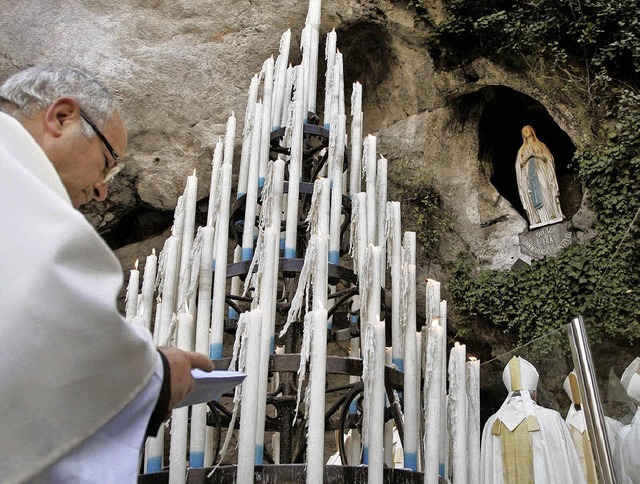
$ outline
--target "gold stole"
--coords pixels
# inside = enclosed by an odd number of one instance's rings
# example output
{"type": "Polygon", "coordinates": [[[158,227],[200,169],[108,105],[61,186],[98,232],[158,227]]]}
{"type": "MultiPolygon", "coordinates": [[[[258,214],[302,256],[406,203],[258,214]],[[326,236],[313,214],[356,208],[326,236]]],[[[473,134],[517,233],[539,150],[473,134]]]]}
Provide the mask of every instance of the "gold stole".
{"type": "Polygon", "coordinates": [[[492,435],[500,435],[503,469],[503,479],[505,484],[534,484],[533,456],[532,445],[531,432],[540,430],[539,425],[535,416],[531,415],[519,424],[513,431],[509,431],[505,424],[498,420],[495,421],[492,428],[492,435]]]}
{"type": "Polygon", "coordinates": [[[573,441],[578,453],[579,457],[583,461],[586,480],[588,484],[597,484],[598,481],[596,472],[594,459],[588,434],[588,430],[581,434],[575,427],[569,426],[570,431],[573,441]]]}

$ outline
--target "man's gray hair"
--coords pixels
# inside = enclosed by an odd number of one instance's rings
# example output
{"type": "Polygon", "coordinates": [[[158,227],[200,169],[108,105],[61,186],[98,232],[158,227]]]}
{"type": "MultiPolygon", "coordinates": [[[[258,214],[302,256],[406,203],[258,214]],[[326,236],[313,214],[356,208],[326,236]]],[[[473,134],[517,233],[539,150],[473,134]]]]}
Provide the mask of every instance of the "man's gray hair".
{"type": "MultiPolygon", "coordinates": [[[[64,97],[74,98],[79,104],[81,108],[100,129],[104,126],[118,106],[117,100],[92,74],[78,67],[46,65],[30,67],[8,78],[0,87],[0,95],[16,105],[21,115],[30,118],[39,112],[48,107],[57,99],[64,97]]],[[[82,132],[90,139],[95,133],[88,123],[82,122],[82,132]]]]}

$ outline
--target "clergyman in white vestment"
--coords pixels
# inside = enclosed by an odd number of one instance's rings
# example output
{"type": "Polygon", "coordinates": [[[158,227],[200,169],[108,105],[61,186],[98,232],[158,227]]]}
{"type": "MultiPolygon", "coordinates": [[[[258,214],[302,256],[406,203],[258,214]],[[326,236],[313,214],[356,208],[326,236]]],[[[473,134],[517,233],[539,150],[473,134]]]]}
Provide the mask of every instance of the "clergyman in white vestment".
{"type": "Polygon", "coordinates": [[[513,357],[503,371],[503,381],[509,393],[505,401],[497,413],[489,418],[484,427],[482,438],[480,479],[482,484],[543,484],[576,484],[585,483],[585,477],[568,428],[558,412],[537,405],[530,395],[536,391],[539,375],[531,363],[520,357],[513,357]]]}
{"type": "Polygon", "coordinates": [[[213,369],[208,357],[165,347],[159,353],[153,346],[150,335],[129,325],[117,310],[116,298],[122,283],[122,270],[113,253],[76,208],[92,199],[105,200],[112,175],[122,168],[118,159],[126,147],[126,133],[113,96],[87,72],[78,68],[48,66],[27,69],[6,80],[0,87],[0,195],[0,407],[3,416],[0,431],[0,482],[68,482],[124,483],[136,481],[138,456],[146,431],[154,433],[171,408],[187,394],[193,384],[190,368],[213,369]]]}
{"type": "Polygon", "coordinates": [[[622,426],[618,431],[614,453],[614,461],[618,479],[621,484],[636,484],[640,482],[640,357],[638,357],[626,368],[622,376],[621,381],[623,387],[631,399],[638,407],[630,424],[622,426]]]}

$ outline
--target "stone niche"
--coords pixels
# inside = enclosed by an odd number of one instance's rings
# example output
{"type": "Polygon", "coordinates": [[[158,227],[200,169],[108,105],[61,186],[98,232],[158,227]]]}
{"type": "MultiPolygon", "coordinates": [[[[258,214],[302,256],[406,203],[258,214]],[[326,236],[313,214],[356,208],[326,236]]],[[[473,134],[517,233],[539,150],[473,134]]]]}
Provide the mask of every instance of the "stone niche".
{"type": "Polygon", "coordinates": [[[577,212],[580,207],[583,196],[582,187],[577,176],[577,166],[571,163],[575,152],[575,146],[569,137],[556,123],[542,104],[529,96],[503,86],[490,86],[476,93],[484,99],[484,108],[478,124],[479,148],[478,157],[487,176],[492,184],[505,199],[526,219],[526,214],[519,197],[516,178],[515,161],[518,150],[522,144],[521,128],[526,125],[532,125],[539,140],[545,143],[554,157],[558,182],[560,190],[560,202],[566,219],[570,220],[577,212]]]}

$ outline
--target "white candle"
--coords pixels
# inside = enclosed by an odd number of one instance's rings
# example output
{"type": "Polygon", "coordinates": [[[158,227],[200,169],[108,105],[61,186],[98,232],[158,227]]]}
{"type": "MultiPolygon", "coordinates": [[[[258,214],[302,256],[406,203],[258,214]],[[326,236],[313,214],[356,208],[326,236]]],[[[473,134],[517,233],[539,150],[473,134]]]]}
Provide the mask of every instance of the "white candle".
{"type": "Polygon", "coordinates": [[[126,292],[126,296],[125,319],[131,323],[137,312],[138,300],[139,277],[138,264],[138,260],[137,258],[134,264],[134,269],[131,270],[128,284],[126,292]]]}
{"type": "Polygon", "coordinates": [[[392,304],[391,311],[392,333],[393,363],[400,371],[404,371],[404,332],[401,322],[401,281],[402,277],[401,272],[402,267],[401,256],[402,251],[401,240],[402,236],[401,221],[400,202],[388,202],[385,210],[388,227],[386,231],[387,235],[387,249],[390,260],[391,276],[391,290],[392,304]]]}
{"type": "Polygon", "coordinates": [[[293,85],[295,77],[295,72],[297,68],[292,67],[290,64],[286,71],[286,77],[285,84],[283,105],[282,112],[282,116],[279,125],[289,127],[290,123],[292,95],[293,85]]]}
{"type": "Polygon", "coordinates": [[[219,201],[219,197],[217,196],[219,173],[223,158],[224,146],[222,141],[218,141],[215,146],[211,167],[211,175],[209,196],[207,218],[207,226],[214,226],[215,222],[214,215],[217,210],[216,202],[219,201]]]}
{"type": "MultiPolygon", "coordinates": [[[[183,299],[188,288],[189,278],[189,274],[183,274],[183,269],[188,266],[189,259],[194,238],[195,218],[195,213],[197,198],[197,192],[198,180],[195,169],[193,174],[188,176],[184,194],[185,200],[185,204],[184,227],[182,235],[180,266],[181,267],[180,278],[185,277],[186,281],[186,285],[185,294],[182,294],[183,299]]],[[[178,304],[184,303],[179,300],[178,304]]]]}
{"type": "Polygon", "coordinates": [[[289,165],[289,179],[287,201],[286,228],[285,241],[285,258],[295,258],[296,254],[298,225],[298,219],[299,187],[302,163],[303,141],[303,120],[305,116],[304,110],[303,89],[303,71],[298,68],[296,84],[296,91],[294,99],[295,106],[291,142],[291,155],[289,165]]]}
{"type": "Polygon", "coordinates": [[[376,181],[376,170],[377,166],[376,155],[376,148],[377,142],[376,137],[372,135],[368,135],[364,143],[364,153],[363,157],[366,164],[365,175],[366,183],[367,205],[367,237],[369,243],[375,244],[377,240],[377,216],[376,212],[377,206],[376,181]]]}
{"type": "Polygon", "coordinates": [[[247,184],[243,235],[242,240],[242,260],[251,260],[253,255],[254,237],[254,229],[256,214],[256,209],[258,194],[258,181],[260,158],[262,111],[262,103],[258,102],[255,105],[251,155],[249,163],[249,172],[247,184]]]}
{"type": "Polygon", "coordinates": [[[438,281],[431,279],[427,279],[426,292],[426,320],[427,324],[431,324],[434,317],[440,317],[440,289],[441,285],[438,281]]]}
{"type": "Polygon", "coordinates": [[[354,82],[351,100],[351,113],[352,117],[351,124],[351,149],[350,172],[350,180],[349,193],[352,196],[361,191],[361,186],[362,170],[361,166],[362,150],[362,85],[358,82],[354,82]]]}
{"type": "Polygon", "coordinates": [[[368,289],[369,291],[367,313],[367,317],[366,319],[370,321],[374,316],[380,314],[381,300],[381,291],[382,255],[382,249],[378,246],[374,246],[370,243],[367,249],[369,253],[367,259],[371,261],[371,283],[368,289]]]}
{"type": "Polygon", "coordinates": [[[325,108],[324,117],[324,127],[329,130],[333,115],[332,108],[332,95],[335,88],[333,74],[335,62],[337,35],[334,28],[332,31],[327,34],[325,46],[325,58],[327,62],[327,67],[325,77],[325,100],[324,104],[325,108]]]}
{"type": "MultiPolygon", "coordinates": [[[[173,410],[171,424],[170,464],[169,471],[169,484],[181,484],[185,483],[186,469],[187,433],[188,425],[188,407],[182,407],[173,410]]],[[[178,348],[188,351],[193,351],[193,346],[194,324],[193,317],[190,313],[188,311],[178,314],[178,331],[177,344],[178,348]]]]}
{"type": "Polygon", "coordinates": [[[466,362],[466,346],[456,342],[454,346],[451,350],[449,364],[449,395],[450,423],[452,446],[451,452],[452,474],[452,482],[455,484],[466,484],[468,479],[467,422],[466,362]]]}
{"type": "Polygon", "coordinates": [[[267,227],[264,231],[264,251],[261,265],[258,269],[261,273],[259,289],[257,295],[259,307],[262,313],[262,322],[260,352],[261,357],[258,369],[258,392],[255,413],[256,422],[255,429],[256,438],[255,443],[256,450],[255,457],[255,465],[261,465],[263,461],[264,443],[265,417],[267,399],[269,364],[269,358],[272,350],[273,340],[273,330],[275,329],[276,303],[274,296],[272,274],[277,271],[277,265],[276,252],[279,241],[279,234],[275,227],[267,227]]]}
{"type": "Polygon", "coordinates": [[[307,93],[307,110],[314,113],[316,112],[317,79],[318,63],[319,39],[319,32],[321,12],[321,0],[310,0],[306,27],[308,31],[309,62],[308,75],[306,82],[308,90],[307,93]]]}
{"type": "Polygon", "coordinates": [[[259,187],[263,186],[265,181],[267,169],[267,164],[269,159],[271,124],[271,117],[273,86],[274,62],[273,57],[269,57],[263,64],[263,70],[265,74],[264,83],[261,131],[260,144],[259,181],[259,187]]]}
{"type": "Polygon", "coordinates": [[[229,164],[223,164],[221,169],[222,181],[222,187],[220,195],[222,201],[218,215],[215,255],[216,262],[213,286],[213,295],[211,320],[212,324],[211,340],[209,354],[211,359],[218,359],[222,357],[225,293],[226,289],[227,269],[228,236],[229,220],[229,202],[231,191],[231,186],[232,166],[229,164]]]}
{"type": "MultiPolygon", "coordinates": [[[[212,269],[214,228],[210,226],[201,228],[204,246],[201,253],[199,277],[197,315],[196,322],[195,351],[204,354],[209,354],[212,283],[213,276],[212,269]]],[[[190,467],[204,467],[204,461],[207,405],[203,403],[192,407],[189,455],[190,467]]]]}
{"type": "Polygon", "coordinates": [[[376,172],[376,224],[377,222],[376,235],[377,239],[375,243],[383,248],[382,259],[383,270],[382,279],[382,285],[385,286],[386,250],[386,235],[385,231],[386,227],[387,183],[387,162],[386,158],[382,157],[377,161],[376,172]]]}
{"type": "Polygon", "coordinates": [[[244,122],[243,135],[243,141],[241,154],[240,167],[238,179],[238,189],[237,198],[240,198],[247,193],[247,187],[249,172],[250,158],[252,150],[252,138],[255,114],[255,104],[256,104],[260,78],[257,73],[252,79],[249,90],[244,122]]]}
{"type": "Polygon", "coordinates": [[[322,484],[324,475],[324,447],[325,425],[325,394],[326,372],[327,340],[327,310],[322,307],[313,311],[313,327],[309,382],[310,392],[308,415],[307,464],[307,483],[313,483],[322,484]]]}
{"type": "Polygon", "coordinates": [[[168,344],[169,331],[174,310],[175,300],[175,294],[178,266],[178,251],[179,241],[177,237],[173,235],[167,239],[163,250],[165,263],[162,290],[162,308],[158,338],[158,345],[164,345],[168,344]]]}
{"type": "Polygon", "coordinates": [[[473,357],[469,357],[469,361],[466,363],[467,371],[467,382],[466,386],[467,392],[467,427],[468,449],[468,482],[473,483],[480,482],[480,377],[480,361],[473,357]]]}
{"type": "Polygon", "coordinates": [[[342,213],[342,183],[344,152],[344,141],[346,117],[343,115],[335,115],[336,124],[332,130],[331,137],[333,137],[335,131],[335,147],[333,151],[333,160],[330,160],[331,197],[330,220],[330,236],[329,261],[333,264],[339,264],[340,252],[342,213]]]}
{"type": "Polygon", "coordinates": [[[153,305],[153,298],[155,290],[157,267],[157,257],[155,253],[155,249],[152,249],[152,253],[146,258],[143,278],[141,303],[138,308],[139,322],[149,330],[151,327],[151,321],[153,305]]]}
{"type": "Polygon", "coordinates": [[[441,408],[445,402],[444,395],[442,391],[442,381],[444,376],[442,370],[442,361],[444,357],[444,332],[436,320],[432,324],[427,342],[424,388],[425,400],[425,435],[424,468],[424,484],[438,484],[440,472],[440,459],[441,433],[446,431],[441,416],[441,408]]]}
{"type": "Polygon", "coordinates": [[[376,319],[377,321],[371,327],[374,340],[374,349],[371,362],[371,393],[369,401],[369,423],[367,449],[368,475],[368,483],[382,484],[383,480],[384,456],[384,419],[385,397],[385,364],[385,323],[376,319]]]}
{"type": "Polygon", "coordinates": [[[418,460],[420,417],[420,398],[418,364],[419,354],[416,347],[416,297],[415,232],[405,232],[405,262],[403,266],[403,295],[405,320],[404,337],[404,405],[404,467],[415,471],[419,471],[418,460]]]}
{"type": "Polygon", "coordinates": [[[235,145],[236,122],[236,118],[233,112],[228,119],[226,127],[224,146],[224,163],[233,164],[234,151],[235,145]]]}
{"type": "Polygon", "coordinates": [[[338,51],[336,54],[336,66],[335,68],[338,72],[338,80],[339,78],[338,87],[339,98],[338,101],[338,110],[339,114],[346,114],[345,103],[344,84],[344,80],[343,57],[342,53],[338,51]]]}
{"type": "Polygon", "coordinates": [[[283,108],[285,104],[286,82],[286,76],[288,67],[290,46],[291,33],[290,29],[282,34],[279,49],[279,55],[275,64],[274,81],[272,112],[271,125],[274,131],[284,124],[281,123],[283,108]]]}
{"type": "MultiPolygon", "coordinates": [[[[242,384],[242,395],[238,451],[237,484],[252,484],[254,480],[254,470],[256,435],[256,420],[255,411],[257,407],[259,372],[254,371],[248,371],[247,376],[242,384]]],[[[247,368],[260,368],[260,354],[262,322],[262,312],[259,308],[251,311],[250,317],[247,347],[247,368]]]]}

